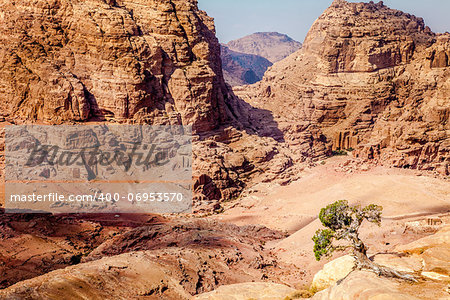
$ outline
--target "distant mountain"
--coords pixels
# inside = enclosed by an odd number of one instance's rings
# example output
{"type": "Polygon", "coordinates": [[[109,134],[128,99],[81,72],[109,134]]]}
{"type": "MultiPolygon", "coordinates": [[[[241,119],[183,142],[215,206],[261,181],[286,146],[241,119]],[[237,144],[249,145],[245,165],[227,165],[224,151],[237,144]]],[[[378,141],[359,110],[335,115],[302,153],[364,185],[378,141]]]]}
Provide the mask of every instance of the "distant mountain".
{"type": "Polygon", "coordinates": [[[233,86],[252,84],[261,80],[265,72],[273,63],[283,59],[291,54],[301,48],[301,43],[295,41],[286,35],[274,32],[270,32],[264,33],[260,32],[232,41],[225,45],[222,45],[222,59],[223,71],[226,82],[233,86]]]}
{"type": "Polygon", "coordinates": [[[238,52],[257,55],[265,58],[274,63],[283,59],[301,48],[302,44],[294,40],[287,35],[274,32],[258,32],[230,42],[226,46],[231,50],[238,52]]]}
{"type": "Polygon", "coordinates": [[[265,72],[272,64],[270,61],[263,57],[257,55],[241,53],[230,50],[230,49],[222,44],[221,49],[222,65],[225,81],[232,86],[237,86],[256,83],[261,80],[265,72]]]}

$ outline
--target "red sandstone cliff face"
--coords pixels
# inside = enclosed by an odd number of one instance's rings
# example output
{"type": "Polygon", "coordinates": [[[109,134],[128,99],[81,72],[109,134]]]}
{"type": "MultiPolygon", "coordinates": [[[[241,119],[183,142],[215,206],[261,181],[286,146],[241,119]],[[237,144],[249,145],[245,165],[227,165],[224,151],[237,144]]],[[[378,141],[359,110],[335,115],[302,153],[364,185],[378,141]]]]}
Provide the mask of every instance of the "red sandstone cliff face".
{"type": "Polygon", "coordinates": [[[43,120],[53,123],[72,120],[85,121],[94,118],[119,120],[130,119],[153,124],[191,124],[197,132],[215,129],[226,117],[223,108],[224,87],[221,72],[218,41],[215,36],[213,21],[203,12],[198,10],[196,1],[158,0],[147,1],[137,0],[92,1],[42,0],[31,3],[27,1],[0,1],[0,90],[2,115],[29,120],[43,120]]]}
{"type": "Polygon", "coordinates": [[[326,144],[335,149],[357,148],[356,155],[392,164],[399,167],[408,167],[439,171],[448,175],[450,142],[449,133],[450,100],[449,34],[433,34],[422,19],[387,7],[381,3],[351,3],[341,0],[336,0],[313,25],[305,40],[303,48],[294,55],[274,65],[266,74],[262,82],[251,87],[236,89],[236,93],[251,104],[274,112],[275,118],[286,133],[298,124],[303,124],[306,132],[317,126],[326,138],[326,144]]]}
{"type": "MultiPolygon", "coordinates": [[[[240,124],[237,117],[253,114],[251,107],[234,114],[232,106],[245,107],[245,103],[233,96],[224,83],[220,55],[220,46],[216,37],[213,20],[198,9],[196,0],[105,0],[73,1],[66,0],[0,1],[0,106],[2,119],[14,123],[42,121],[52,124],[93,121],[102,121],[172,125],[192,125],[196,135],[194,143],[194,185],[197,205],[206,201],[208,207],[216,205],[211,200],[236,198],[250,180],[273,180],[293,165],[292,159],[271,135],[263,135],[240,124]]],[[[264,120],[270,120],[270,112],[263,113],[264,120]]],[[[282,181],[287,181],[291,174],[283,176],[282,181]]]]}
{"type": "Polygon", "coordinates": [[[273,66],[266,74],[262,83],[235,90],[246,102],[236,97],[227,89],[222,76],[219,44],[215,36],[212,19],[197,8],[196,1],[166,0],[100,1],[41,0],[32,2],[19,0],[15,1],[0,1],[0,90],[2,114],[11,122],[43,120],[53,124],[76,121],[100,120],[157,124],[174,124],[193,125],[196,136],[194,147],[194,185],[197,203],[215,206],[211,200],[235,199],[248,183],[275,181],[286,183],[298,177],[301,164],[325,157],[332,149],[355,148],[357,155],[391,163],[396,166],[436,170],[448,174],[449,132],[449,36],[433,34],[419,18],[388,8],[381,4],[363,4],[335,1],[313,25],[302,50],[273,66]]]}

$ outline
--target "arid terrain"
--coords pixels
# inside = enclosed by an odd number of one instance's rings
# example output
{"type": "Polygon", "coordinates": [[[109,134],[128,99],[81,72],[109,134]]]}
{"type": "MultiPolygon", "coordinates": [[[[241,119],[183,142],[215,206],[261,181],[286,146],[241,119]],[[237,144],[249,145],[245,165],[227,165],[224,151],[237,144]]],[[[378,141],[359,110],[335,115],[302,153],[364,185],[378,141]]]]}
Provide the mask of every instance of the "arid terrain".
{"type": "MultiPolygon", "coordinates": [[[[422,299],[445,299],[448,279],[448,258],[450,213],[448,206],[450,183],[446,180],[427,175],[417,171],[378,167],[362,170],[346,166],[352,159],[348,157],[337,157],[326,160],[322,165],[306,169],[301,179],[287,186],[268,183],[256,185],[237,200],[226,203],[224,213],[203,217],[124,215],[77,215],[53,217],[49,215],[2,215],[2,287],[12,286],[0,292],[7,299],[14,296],[24,297],[32,291],[37,296],[55,298],[62,289],[73,299],[85,297],[104,298],[188,298],[192,295],[211,291],[223,285],[217,292],[226,300],[229,293],[239,295],[244,290],[258,294],[258,288],[244,286],[248,282],[273,283],[280,284],[271,292],[269,284],[262,289],[263,293],[277,295],[279,289],[286,296],[299,289],[308,289],[315,275],[328,261],[314,261],[311,237],[320,226],[317,217],[320,208],[336,199],[348,199],[353,203],[380,203],[385,209],[381,227],[369,225],[364,228],[362,234],[372,254],[380,263],[433,276],[433,280],[422,280],[414,295],[422,299]],[[437,225],[428,225],[429,220],[435,220],[437,225]],[[436,281],[434,273],[443,276],[436,281]]],[[[374,290],[374,296],[381,291],[375,289],[379,282],[368,273],[355,279],[358,283],[347,283],[374,290]]],[[[410,295],[410,284],[384,279],[393,290],[385,289],[383,293],[396,293],[410,295]]],[[[341,294],[346,291],[333,291],[341,294]]]]}
{"type": "MultiPolygon", "coordinates": [[[[233,88],[225,82],[221,50],[212,18],[198,8],[195,0],[101,0],[79,1],[56,0],[16,1],[0,0],[0,126],[27,124],[112,124],[193,125],[193,211],[189,214],[6,214],[0,206],[0,299],[324,299],[449,299],[450,292],[450,34],[433,33],[424,20],[378,3],[352,3],[336,0],[313,24],[301,48],[286,58],[255,51],[249,59],[258,66],[273,64],[258,83],[233,88]],[[417,283],[382,277],[368,271],[352,269],[356,263],[348,250],[318,262],[314,257],[312,236],[321,226],[318,216],[321,208],[343,198],[353,205],[377,204],[383,207],[381,225],[363,224],[361,237],[368,247],[368,256],[377,263],[416,276],[417,283]],[[254,55],[267,56],[263,62],[254,55]]],[[[230,51],[251,51],[228,44],[230,51]]],[[[3,165],[5,145],[1,143],[3,165]]]]}

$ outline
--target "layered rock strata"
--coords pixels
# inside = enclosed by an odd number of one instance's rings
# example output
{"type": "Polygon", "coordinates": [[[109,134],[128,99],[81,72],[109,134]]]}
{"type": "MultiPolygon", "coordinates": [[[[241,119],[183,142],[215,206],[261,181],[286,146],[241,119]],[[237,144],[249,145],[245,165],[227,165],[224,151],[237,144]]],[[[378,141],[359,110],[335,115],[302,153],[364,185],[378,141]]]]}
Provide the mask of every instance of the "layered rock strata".
{"type": "Polygon", "coordinates": [[[254,130],[247,133],[230,110],[232,103],[239,102],[228,89],[223,79],[219,44],[215,34],[213,20],[198,9],[196,0],[116,0],[112,1],[96,0],[84,1],[52,0],[21,1],[0,1],[0,108],[3,121],[19,124],[34,122],[43,122],[48,124],[75,123],[106,121],[110,122],[167,125],[192,125],[195,136],[194,187],[199,199],[214,200],[227,199],[237,196],[254,173],[275,177],[290,165],[287,158],[278,154],[277,142],[269,138],[260,138],[254,130]],[[270,171],[272,158],[280,156],[281,162],[276,162],[274,172],[270,171]],[[240,145],[232,145],[237,141],[242,141],[240,145]]]}
{"type": "Polygon", "coordinates": [[[129,1],[125,0],[110,1],[96,0],[88,1],[43,0],[30,3],[26,1],[1,1],[0,50],[0,94],[2,98],[2,114],[12,118],[19,118],[27,120],[43,120],[53,123],[68,121],[86,121],[94,118],[120,120],[130,119],[155,124],[191,124],[197,131],[207,131],[216,128],[226,117],[224,110],[224,89],[219,56],[219,45],[215,36],[213,21],[203,12],[198,10],[196,1],[142,0],[129,1]]]}
{"type": "Polygon", "coordinates": [[[253,106],[272,111],[275,119],[285,133],[302,123],[307,132],[312,127],[317,128],[326,137],[325,142],[331,150],[354,148],[356,156],[388,163],[398,167],[406,167],[438,171],[444,175],[449,173],[450,127],[450,70],[449,66],[450,34],[434,34],[422,19],[387,7],[382,3],[351,3],[341,0],[336,0],[314,23],[306,38],[302,49],[269,69],[262,82],[250,87],[235,88],[235,92],[253,106]]]}

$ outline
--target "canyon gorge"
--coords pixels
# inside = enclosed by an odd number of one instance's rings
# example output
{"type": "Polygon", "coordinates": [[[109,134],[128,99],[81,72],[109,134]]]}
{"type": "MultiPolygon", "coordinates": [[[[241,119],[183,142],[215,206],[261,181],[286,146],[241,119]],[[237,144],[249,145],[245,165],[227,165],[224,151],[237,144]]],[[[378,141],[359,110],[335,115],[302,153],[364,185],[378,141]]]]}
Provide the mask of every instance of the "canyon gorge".
{"type": "MultiPolygon", "coordinates": [[[[450,33],[433,33],[423,19],[388,7],[381,2],[359,3],[335,0],[313,24],[303,44],[289,40],[289,50],[280,56],[239,48],[234,42],[222,47],[216,36],[214,20],[198,7],[196,0],[0,0],[0,126],[29,124],[74,125],[107,123],[114,124],[185,125],[193,128],[193,213],[184,215],[94,215],[6,214],[0,204],[0,299],[11,299],[102,299],[228,299],[270,298],[355,299],[367,289],[366,300],[384,296],[388,299],[444,299],[449,296],[450,147],[450,33]],[[315,262],[311,238],[319,226],[317,215],[324,205],[345,198],[356,204],[378,203],[384,207],[382,228],[364,227],[363,234],[370,247],[372,258],[380,262],[422,276],[417,286],[359,271],[333,279],[333,270],[348,268],[347,261],[315,262]],[[249,61],[263,67],[248,85],[226,83],[225,63],[234,63],[224,55],[245,52],[249,61]],[[314,275],[321,270],[322,280],[314,275]]],[[[2,179],[4,175],[4,143],[2,143],[2,179]]]]}

